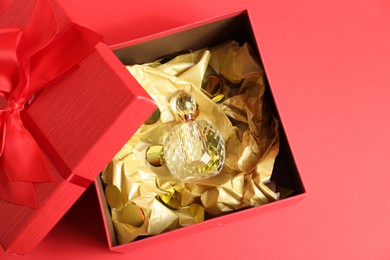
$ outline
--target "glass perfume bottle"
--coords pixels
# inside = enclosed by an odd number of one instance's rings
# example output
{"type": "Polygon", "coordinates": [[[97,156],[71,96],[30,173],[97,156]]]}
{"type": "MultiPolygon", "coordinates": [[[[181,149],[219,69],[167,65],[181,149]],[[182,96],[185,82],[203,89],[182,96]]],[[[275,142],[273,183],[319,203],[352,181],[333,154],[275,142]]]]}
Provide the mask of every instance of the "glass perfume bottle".
{"type": "Polygon", "coordinates": [[[204,120],[196,120],[199,114],[198,106],[194,98],[188,92],[180,91],[173,99],[171,103],[173,107],[177,112],[182,122],[171,129],[163,146],[159,145],[153,146],[148,150],[146,155],[147,159],[151,165],[156,166],[163,164],[167,166],[171,174],[181,181],[186,182],[207,178],[219,174],[223,167],[225,156],[225,146],[224,141],[218,130],[210,123],[204,120]]]}

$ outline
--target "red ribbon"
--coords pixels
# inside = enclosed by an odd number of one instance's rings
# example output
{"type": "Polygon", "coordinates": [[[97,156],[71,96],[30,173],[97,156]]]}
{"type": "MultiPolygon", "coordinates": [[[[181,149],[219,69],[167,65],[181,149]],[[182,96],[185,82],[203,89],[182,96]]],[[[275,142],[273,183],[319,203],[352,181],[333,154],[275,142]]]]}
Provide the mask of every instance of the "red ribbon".
{"type": "Polygon", "coordinates": [[[39,146],[30,133],[24,126],[21,117],[21,113],[31,100],[35,93],[44,88],[77,66],[79,62],[92,52],[96,44],[101,40],[101,36],[79,25],[73,24],[63,31],[59,32],[56,18],[50,1],[44,0],[37,0],[33,13],[25,30],[18,28],[0,28],[0,153],[0,198],[13,203],[34,208],[38,208],[33,182],[50,182],[51,178],[45,163],[44,157],[39,146]]]}

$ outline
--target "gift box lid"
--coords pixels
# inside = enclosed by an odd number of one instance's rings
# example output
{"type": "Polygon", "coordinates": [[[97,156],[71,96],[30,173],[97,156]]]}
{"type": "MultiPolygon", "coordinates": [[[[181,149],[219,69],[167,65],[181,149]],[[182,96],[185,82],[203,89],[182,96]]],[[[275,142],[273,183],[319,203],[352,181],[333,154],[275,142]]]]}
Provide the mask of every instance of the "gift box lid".
{"type": "Polygon", "coordinates": [[[139,86],[109,48],[91,31],[74,23],[55,1],[27,0],[17,0],[0,19],[0,51],[11,53],[13,49],[22,50],[8,57],[0,54],[0,65],[2,69],[0,95],[5,104],[0,110],[3,136],[0,162],[2,166],[0,170],[1,195],[0,204],[0,242],[6,252],[18,254],[26,254],[36,246],[60,219],[136,130],[155,109],[155,105],[144,90],[139,86]],[[38,148],[30,159],[30,147],[38,148]],[[12,175],[14,169],[24,169],[28,170],[12,175]],[[21,93],[25,94],[20,103],[15,97],[21,98],[21,93]],[[4,75],[15,76],[4,80],[4,75]],[[20,91],[20,85],[28,86],[20,91]],[[47,176],[40,173],[46,170],[47,176]],[[26,162],[34,162],[26,166],[26,162]],[[38,163],[41,159],[43,166],[38,163]]]}

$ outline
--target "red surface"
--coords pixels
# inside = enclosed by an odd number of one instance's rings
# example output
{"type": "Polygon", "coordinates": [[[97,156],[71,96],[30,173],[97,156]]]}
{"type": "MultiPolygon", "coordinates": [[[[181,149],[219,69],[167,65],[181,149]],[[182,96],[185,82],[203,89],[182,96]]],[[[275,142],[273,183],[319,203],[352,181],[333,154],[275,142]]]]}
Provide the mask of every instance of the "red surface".
{"type": "MultiPolygon", "coordinates": [[[[107,43],[114,43],[139,37],[245,7],[249,8],[257,30],[261,53],[286,131],[307,191],[306,198],[296,205],[270,211],[262,215],[248,217],[227,225],[223,225],[167,241],[162,240],[152,246],[146,247],[125,255],[108,252],[105,240],[104,229],[95,196],[92,192],[90,197],[83,197],[50,234],[27,258],[38,260],[56,253],[56,258],[133,259],[165,259],[169,257],[192,259],[206,258],[247,259],[390,259],[390,213],[389,170],[390,125],[387,121],[390,116],[390,80],[388,71],[390,67],[390,4],[386,1],[286,1],[222,1],[213,0],[183,1],[179,3],[175,0],[158,1],[96,0],[92,3],[88,1],[66,0],[66,4],[76,10],[79,17],[88,21],[90,26],[106,36],[107,43]]],[[[7,259],[16,257],[0,255],[7,259]]]]}

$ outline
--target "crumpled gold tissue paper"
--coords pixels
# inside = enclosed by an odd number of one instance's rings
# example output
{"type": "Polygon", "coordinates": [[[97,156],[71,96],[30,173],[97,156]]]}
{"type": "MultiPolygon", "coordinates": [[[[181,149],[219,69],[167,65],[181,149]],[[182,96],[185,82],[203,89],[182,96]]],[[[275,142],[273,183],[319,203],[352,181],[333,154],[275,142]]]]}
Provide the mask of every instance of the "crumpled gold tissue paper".
{"type": "Polygon", "coordinates": [[[239,209],[256,206],[277,200],[280,196],[275,190],[271,178],[274,162],[279,150],[278,122],[263,104],[263,95],[265,90],[264,73],[258,61],[252,53],[250,45],[246,43],[241,46],[236,41],[229,41],[214,47],[180,55],[162,64],[158,60],[150,64],[127,66],[130,72],[146,90],[155,101],[161,113],[159,120],[151,125],[143,125],[115,157],[101,175],[106,188],[105,192],[111,212],[119,243],[128,243],[141,236],[155,235],[170,230],[200,222],[206,219],[239,209]],[[209,121],[218,129],[225,141],[226,149],[225,165],[220,174],[214,177],[196,182],[182,183],[171,176],[166,166],[152,167],[145,159],[145,152],[150,145],[163,144],[170,129],[180,122],[170,104],[170,99],[177,90],[184,90],[190,92],[198,103],[200,112],[199,119],[209,121]],[[211,95],[203,90],[209,77],[220,79],[219,102],[215,103],[210,99],[211,95]],[[134,209],[134,205],[139,206],[140,212],[134,209]],[[131,203],[131,210],[127,209],[131,203]]]}

